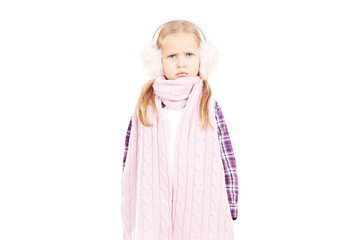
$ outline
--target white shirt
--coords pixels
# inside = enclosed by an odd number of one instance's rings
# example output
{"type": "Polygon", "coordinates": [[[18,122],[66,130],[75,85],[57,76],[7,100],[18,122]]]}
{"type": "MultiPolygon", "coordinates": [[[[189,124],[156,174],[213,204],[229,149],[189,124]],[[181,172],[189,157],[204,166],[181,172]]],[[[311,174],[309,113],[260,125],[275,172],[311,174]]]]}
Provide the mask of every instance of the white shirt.
{"type": "Polygon", "coordinates": [[[174,171],[175,151],[175,147],[177,134],[177,130],[184,111],[185,107],[182,108],[177,110],[171,109],[166,106],[163,108],[167,121],[167,126],[168,146],[168,156],[170,161],[171,177],[172,186],[174,186],[174,171]]]}

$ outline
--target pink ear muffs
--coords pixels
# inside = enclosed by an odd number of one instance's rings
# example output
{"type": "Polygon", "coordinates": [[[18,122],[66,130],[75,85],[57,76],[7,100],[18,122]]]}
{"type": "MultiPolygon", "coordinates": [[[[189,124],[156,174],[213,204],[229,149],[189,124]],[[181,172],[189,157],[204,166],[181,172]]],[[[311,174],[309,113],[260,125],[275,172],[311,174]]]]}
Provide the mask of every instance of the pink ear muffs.
{"type": "MultiPolygon", "coordinates": [[[[161,51],[156,45],[154,41],[152,41],[146,45],[142,51],[141,58],[144,68],[146,68],[148,74],[151,79],[153,79],[164,75],[162,63],[161,58],[162,56],[161,51]]],[[[200,64],[199,73],[200,77],[204,80],[208,80],[211,73],[217,68],[218,64],[218,58],[219,54],[217,50],[212,43],[207,40],[201,41],[199,49],[200,59],[200,64]]]]}

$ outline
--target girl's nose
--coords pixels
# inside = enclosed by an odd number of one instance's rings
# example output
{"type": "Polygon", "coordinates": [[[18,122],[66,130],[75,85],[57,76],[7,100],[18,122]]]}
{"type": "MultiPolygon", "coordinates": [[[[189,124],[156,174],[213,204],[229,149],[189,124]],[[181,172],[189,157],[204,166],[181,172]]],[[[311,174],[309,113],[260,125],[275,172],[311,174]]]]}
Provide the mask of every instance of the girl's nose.
{"type": "Polygon", "coordinates": [[[177,63],[178,67],[185,67],[186,66],[185,59],[183,57],[179,57],[178,64],[177,63]]]}

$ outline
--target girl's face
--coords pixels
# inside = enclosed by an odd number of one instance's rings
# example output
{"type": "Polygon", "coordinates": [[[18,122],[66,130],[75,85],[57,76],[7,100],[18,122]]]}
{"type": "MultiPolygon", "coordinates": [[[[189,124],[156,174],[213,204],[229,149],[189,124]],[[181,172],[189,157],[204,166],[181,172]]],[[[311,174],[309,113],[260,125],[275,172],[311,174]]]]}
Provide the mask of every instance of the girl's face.
{"type": "Polygon", "coordinates": [[[163,68],[165,76],[168,80],[175,80],[180,77],[193,77],[198,75],[200,64],[199,49],[198,45],[194,39],[191,34],[183,32],[176,33],[170,34],[163,39],[162,44],[161,53],[162,51],[162,60],[163,68]],[[183,75],[179,75],[180,72],[184,72],[188,74],[183,75]]]}

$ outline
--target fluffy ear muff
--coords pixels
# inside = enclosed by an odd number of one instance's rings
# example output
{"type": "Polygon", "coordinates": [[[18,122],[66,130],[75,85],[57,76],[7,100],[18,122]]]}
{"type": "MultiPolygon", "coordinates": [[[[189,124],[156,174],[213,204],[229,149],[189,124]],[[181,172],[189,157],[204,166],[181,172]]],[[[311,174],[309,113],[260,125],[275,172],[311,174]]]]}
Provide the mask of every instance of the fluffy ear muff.
{"type": "Polygon", "coordinates": [[[200,65],[199,74],[202,79],[207,80],[213,71],[217,68],[218,64],[218,59],[219,53],[212,43],[208,41],[203,42],[203,40],[200,44],[199,50],[200,60],[200,65]]]}
{"type": "Polygon", "coordinates": [[[162,63],[161,58],[162,56],[161,51],[156,45],[154,42],[149,42],[144,48],[141,55],[141,59],[143,64],[143,67],[146,68],[148,74],[151,79],[153,79],[158,77],[164,75],[162,63]]]}

